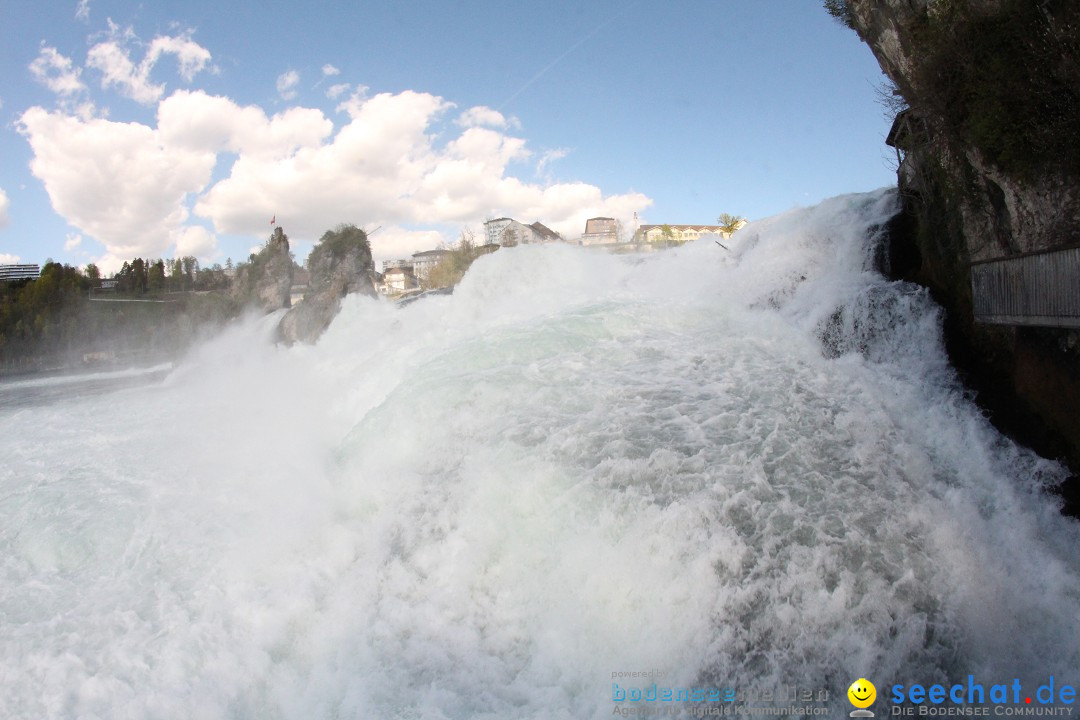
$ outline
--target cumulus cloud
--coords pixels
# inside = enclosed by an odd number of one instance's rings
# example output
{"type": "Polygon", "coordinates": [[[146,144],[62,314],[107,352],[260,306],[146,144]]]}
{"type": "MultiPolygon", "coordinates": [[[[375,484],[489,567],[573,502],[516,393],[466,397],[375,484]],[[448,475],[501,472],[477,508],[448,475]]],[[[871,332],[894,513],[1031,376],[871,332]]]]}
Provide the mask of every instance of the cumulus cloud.
{"type": "Polygon", "coordinates": [[[324,76],[334,76],[339,75],[341,71],[333,65],[329,64],[325,64],[322,68],[322,72],[324,76]]]}
{"type": "Polygon", "coordinates": [[[412,253],[436,248],[445,241],[443,234],[436,230],[412,230],[397,226],[381,227],[369,239],[371,246],[373,258],[377,261],[391,260],[410,257],[412,253]]]}
{"type": "Polygon", "coordinates": [[[185,204],[187,196],[207,186],[217,156],[212,152],[163,144],[157,131],[142,124],[113,122],[100,118],[90,120],[33,106],[19,118],[19,130],[27,139],[34,154],[30,171],[43,182],[54,209],[72,225],[106,245],[106,255],[101,264],[107,268],[135,256],[155,257],[164,255],[182,234],[188,211],[185,204]]]}
{"type": "Polygon", "coordinates": [[[338,113],[343,112],[351,117],[359,113],[361,108],[367,97],[367,87],[360,85],[353,89],[350,97],[340,103],[335,109],[338,113]]]}
{"type": "Polygon", "coordinates": [[[51,91],[62,96],[70,96],[86,89],[80,78],[81,69],[75,66],[72,60],[60,54],[54,47],[42,46],[38,56],[29,66],[30,71],[35,80],[44,85],[51,91]]]}
{"type": "Polygon", "coordinates": [[[460,114],[456,121],[458,125],[466,128],[479,127],[488,127],[502,129],[520,126],[516,118],[508,118],[498,111],[486,106],[475,106],[460,114]]]}
{"type": "Polygon", "coordinates": [[[209,95],[202,91],[177,91],[158,106],[158,129],[162,142],[171,147],[204,152],[226,151],[253,157],[279,158],[288,157],[301,148],[318,145],[333,132],[333,123],[317,109],[294,107],[270,117],[258,106],[239,106],[228,98],[209,95]]]}
{"type": "Polygon", "coordinates": [[[102,88],[116,87],[120,93],[142,104],[152,104],[161,98],[165,89],[164,84],[154,84],[150,78],[151,72],[163,55],[172,55],[177,61],[179,74],[186,81],[190,82],[196,74],[207,68],[212,60],[210,52],[193,41],[189,32],[174,36],[157,36],[147,47],[143,58],[137,65],[131,58],[131,45],[138,44],[138,40],[131,28],[121,29],[110,20],[109,39],[94,45],[87,54],[87,66],[102,72],[102,88]]]}
{"type": "Polygon", "coordinates": [[[90,9],[90,0],[78,0],[75,13],[75,18],[84,21],[88,21],[90,9]]]}
{"type": "Polygon", "coordinates": [[[284,100],[289,100],[295,98],[297,94],[296,87],[298,85],[300,77],[298,72],[294,70],[289,70],[278,77],[276,85],[280,97],[284,100]]]}
{"type": "Polygon", "coordinates": [[[9,213],[10,201],[5,191],[0,187],[0,228],[6,227],[9,223],[9,213]]]}
{"type": "Polygon", "coordinates": [[[427,93],[407,91],[396,94],[382,93],[368,99],[355,95],[344,105],[351,118],[333,134],[315,143],[313,135],[287,156],[241,152],[228,175],[200,196],[194,213],[211,219],[218,234],[253,234],[261,229],[266,217],[275,213],[289,218],[289,233],[312,239],[337,222],[375,223],[404,226],[475,222],[490,215],[508,215],[541,221],[568,236],[580,235],[586,218],[603,214],[628,221],[652,202],[640,193],[605,196],[599,188],[583,183],[544,185],[526,183],[507,173],[509,163],[529,157],[525,141],[486,127],[472,126],[442,146],[436,145],[436,123],[454,105],[427,93]]]}
{"type": "Polygon", "coordinates": [[[0,264],[19,264],[21,261],[20,256],[12,254],[4,253],[0,253],[0,264]]]}
{"type": "Polygon", "coordinates": [[[209,258],[215,254],[217,249],[217,241],[215,236],[204,227],[196,225],[189,225],[178,231],[175,235],[176,256],[190,256],[200,258],[209,258]]]}
{"type": "Polygon", "coordinates": [[[228,98],[180,89],[159,103],[156,127],[33,108],[23,113],[18,126],[33,150],[32,172],[43,182],[55,210],[82,233],[103,243],[107,253],[100,263],[105,269],[132,257],[168,256],[168,250],[207,259],[215,252],[218,235],[263,236],[269,217],[287,218],[287,232],[298,242],[311,242],[339,222],[385,227],[372,239],[376,255],[384,259],[435,246],[444,236],[430,228],[477,224],[485,217],[508,215],[530,223],[538,219],[571,239],[581,233],[587,218],[600,215],[629,221],[652,201],[640,193],[606,195],[592,184],[525,182],[510,171],[532,156],[525,140],[490,126],[494,115],[473,113],[489,125],[474,123],[447,134],[445,117],[454,105],[432,94],[409,91],[364,97],[362,88],[341,106],[349,116],[337,126],[318,109],[293,107],[271,116],[258,106],[242,106],[228,98]],[[216,182],[211,181],[220,157],[231,163],[216,182]],[[193,221],[188,209],[193,202],[193,214],[212,223],[212,231],[193,221]]]}
{"type": "Polygon", "coordinates": [[[77,248],[81,245],[83,238],[81,234],[77,233],[67,233],[65,239],[64,250],[69,252],[77,248]]]}

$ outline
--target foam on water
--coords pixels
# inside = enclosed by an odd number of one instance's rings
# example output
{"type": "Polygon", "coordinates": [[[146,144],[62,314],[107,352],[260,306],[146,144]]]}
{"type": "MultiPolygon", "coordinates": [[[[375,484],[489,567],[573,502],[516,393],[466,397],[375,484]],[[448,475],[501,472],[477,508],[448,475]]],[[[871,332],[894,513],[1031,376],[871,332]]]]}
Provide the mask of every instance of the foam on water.
{"type": "Polygon", "coordinates": [[[575,718],[611,716],[611,672],[661,668],[673,684],[829,688],[837,699],[855,677],[902,683],[1073,679],[1080,664],[1080,534],[1040,489],[1061,479],[1062,469],[1019,448],[992,430],[955,381],[942,352],[939,311],[921,289],[887,281],[869,269],[873,230],[894,210],[892,192],[836,199],[745,227],[724,251],[708,240],[644,258],[615,257],[570,247],[517,247],[480,259],[455,293],[403,307],[354,296],[316,347],[273,347],[273,318],[232,328],[156,385],[0,411],[0,686],[0,716],[18,718],[575,718]]]}

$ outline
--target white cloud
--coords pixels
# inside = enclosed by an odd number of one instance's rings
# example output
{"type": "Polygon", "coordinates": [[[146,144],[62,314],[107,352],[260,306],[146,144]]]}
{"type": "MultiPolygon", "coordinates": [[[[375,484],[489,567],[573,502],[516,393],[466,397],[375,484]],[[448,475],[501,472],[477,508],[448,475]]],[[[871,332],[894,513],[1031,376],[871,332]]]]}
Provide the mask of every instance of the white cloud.
{"type": "Polygon", "coordinates": [[[191,40],[190,33],[177,36],[159,36],[152,41],[143,64],[149,63],[151,68],[162,55],[171,55],[175,57],[179,65],[178,71],[181,77],[187,82],[191,82],[198,73],[207,68],[211,60],[211,55],[209,51],[191,40]]]}
{"type": "Polygon", "coordinates": [[[217,241],[215,236],[202,226],[194,225],[182,228],[175,236],[175,242],[176,256],[191,256],[205,259],[214,256],[217,250],[217,241]]]}
{"type": "Polygon", "coordinates": [[[509,119],[497,110],[484,106],[475,106],[465,111],[457,118],[456,123],[462,127],[469,128],[482,126],[500,129],[504,129],[512,126],[516,127],[518,123],[515,119],[509,119]]]}
{"type": "Polygon", "coordinates": [[[85,86],[80,79],[81,69],[75,66],[71,59],[61,55],[54,47],[42,46],[38,56],[29,66],[31,73],[36,81],[43,84],[51,91],[62,96],[71,96],[85,89],[85,86]]]}
{"type": "Polygon", "coordinates": [[[334,76],[339,75],[341,70],[330,64],[325,64],[322,68],[322,72],[324,76],[334,76]]]}
{"type": "Polygon", "coordinates": [[[297,94],[296,89],[300,79],[298,71],[290,70],[278,76],[276,86],[280,97],[284,100],[289,100],[295,98],[297,94]]]}
{"type": "Polygon", "coordinates": [[[75,15],[76,20],[88,21],[90,9],[90,0],[78,0],[75,15]]]}
{"type": "Polygon", "coordinates": [[[17,264],[21,263],[20,256],[6,253],[0,253],[0,264],[17,264]]]}
{"type": "Polygon", "coordinates": [[[364,103],[367,99],[367,87],[360,85],[355,88],[349,98],[339,104],[335,109],[338,112],[344,112],[351,117],[359,113],[364,103]]]}
{"type": "Polygon", "coordinates": [[[33,106],[19,118],[19,131],[27,138],[34,154],[30,170],[43,182],[54,209],[72,225],[105,245],[106,255],[99,264],[108,269],[134,256],[153,257],[168,255],[167,250],[181,237],[189,214],[185,204],[187,196],[207,186],[217,156],[212,152],[163,144],[157,131],[139,123],[118,123],[99,118],[87,120],[61,112],[51,112],[33,106]]]}
{"type": "Polygon", "coordinates": [[[558,148],[549,150],[542,154],[541,159],[537,162],[536,173],[537,176],[543,176],[547,168],[551,163],[566,157],[569,153],[569,149],[558,148]]]}
{"type": "Polygon", "coordinates": [[[412,91],[363,97],[363,87],[341,106],[349,116],[337,126],[318,109],[291,107],[270,117],[264,110],[200,91],[178,90],[158,104],[157,127],[32,108],[19,119],[19,131],[27,138],[34,154],[30,169],[43,182],[55,210],[83,234],[104,244],[106,254],[98,263],[108,269],[130,258],[193,254],[205,260],[215,252],[218,235],[243,235],[262,238],[271,215],[288,220],[286,230],[296,242],[311,242],[337,223],[350,222],[364,227],[385,226],[372,240],[376,255],[384,259],[437,245],[444,237],[433,228],[479,223],[485,217],[507,215],[526,222],[541,221],[571,239],[581,234],[586,218],[601,215],[629,221],[652,201],[640,193],[607,195],[591,184],[526,182],[508,173],[510,166],[532,156],[525,140],[489,127],[448,128],[443,119],[454,106],[440,97],[412,91]],[[211,185],[214,168],[221,153],[236,156],[224,177],[211,185]],[[213,232],[191,222],[188,209],[193,201],[195,214],[212,222],[213,232]]]}
{"type": "Polygon", "coordinates": [[[328,98],[333,99],[337,98],[350,89],[351,85],[347,83],[341,83],[330,86],[325,92],[328,98]]]}
{"type": "Polygon", "coordinates": [[[491,215],[514,215],[530,222],[537,219],[572,238],[581,234],[586,218],[603,214],[630,222],[634,212],[646,208],[652,201],[638,192],[605,197],[599,188],[583,183],[548,185],[529,184],[507,174],[508,163],[528,157],[525,141],[488,128],[471,127],[439,148],[432,126],[454,105],[430,94],[407,91],[396,94],[383,93],[366,100],[358,94],[342,105],[351,118],[332,135],[319,142],[298,143],[290,156],[241,153],[228,175],[199,197],[194,213],[212,219],[218,234],[258,234],[267,217],[275,213],[289,218],[288,232],[298,237],[317,238],[326,228],[340,222],[409,226],[475,222],[491,215]]]}
{"type": "Polygon", "coordinates": [[[83,238],[81,234],[77,233],[67,233],[64,245],[64,250],[69,252],[75,249],[81,245],[83,238]]]}
{"type": "Polygon", "coordinates": [[[114,86],[124,95],[142,104],[152,104],[160,99],[164,93],[165,84],[154,84],[150,79],[151,71],[163,55],[172,55],[177,59],[179,66],[178,70],[181,77],[189,82],[201,71],[207,68],[211,60],[211,53],[192,40],[189,32],[174,36],[158,36],[150,43],[142,60],[137,64],[131,60],[129,45],[139,42],[131,28],[122,30],[110,20],[110,39],[92,46],[87,57],[87,65],[102,72],[102,88],[114,86]]]}
{"type": "Polygon", "coordinates": [[[0,187],[0,228],[6,227],[9,223],[9,213],[10,201],[5,191],[0,187]]]}
{"type": "Polygon", "coordinates": [[[269,118],[261,108],[254,106],[240,106],[227,98],[209,95],[201,91],[177,91],[158,106],[158,129],[162,142],[170,146],[205,152],[229,151],[247,156],[278,158],[287,157],[302,147],[317,146],[333,132],[333,123],[318,110],[298,107],[290,108],[269,118]]]}
{"type": "MultiPolygon", "coordinates": [[[[403,258],[408,258],[414,252],[433,249],[445,242],[445,237],[441,232],[433,230],[410,230],[397,226],[381,227],[369,239],[371,246],[373,258],[378,262],[403,258]]],[[[376,268],[381,270],[381,264],[376,268]]]]}

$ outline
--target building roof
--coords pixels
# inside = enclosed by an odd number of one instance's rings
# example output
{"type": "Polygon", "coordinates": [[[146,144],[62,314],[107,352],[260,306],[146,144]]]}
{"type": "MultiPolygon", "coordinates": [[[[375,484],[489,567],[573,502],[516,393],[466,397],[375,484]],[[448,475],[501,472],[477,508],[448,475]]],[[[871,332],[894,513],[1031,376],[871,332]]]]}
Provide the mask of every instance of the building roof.
{"type": "Polygon", "coordinates": [[[616,232],[616,223],[615,218],[601,217],[587,219],[585,234],[611,234],[616,232]]]}
{"type": "Polygon", "coordinates": [[[384,274],[386,277],[392,274],[399,275],[413,275],[413,269],[410,267],[397,266],[386,270],[384,274]]]}
{"type": "Polygon", "coordinates": [[[529,226],[541,236],[549,240],[561,240],[561,236],[538,221],[529,226]]]}
{"type": "Polygon", "coordinates": [[[439,249],[424,251],[413,253],[412,257],[415,259],[419,258],[440,257],[450,254],[451,251],[439,249]]]}
{"type": "Polygon", "coordinates": [[[896,115],[885,141],[886,145],[893,147],[899,150],[910,150],[922,143],[926,142],[928,132],[925,121],[913,113],[911,108],[907,108],[896,115]]]}
{"type": "Polygon", "coordinates": [[[643,233],[653,229],[661,229],[665,227],[669,227],[673,230],[685,231],[686,230],[692,230],[700,232],[714,232],[719,233],[724,231],[724,227],[716,225],[697,225],[675,224],[651,224],[647,225],[641,225],[639,229],[643,233]]]}

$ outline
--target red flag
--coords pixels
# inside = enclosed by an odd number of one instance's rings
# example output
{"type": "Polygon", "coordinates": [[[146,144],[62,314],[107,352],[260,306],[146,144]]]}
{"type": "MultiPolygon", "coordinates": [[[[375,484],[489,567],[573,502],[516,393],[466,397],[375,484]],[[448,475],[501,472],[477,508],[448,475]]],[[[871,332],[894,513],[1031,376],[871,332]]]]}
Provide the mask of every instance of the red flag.
{"type": "Polygon", "coordinates": [[[276,213],[272,218],[270,222],[271,225],[274,225],[276,222],[276,213]]]}

